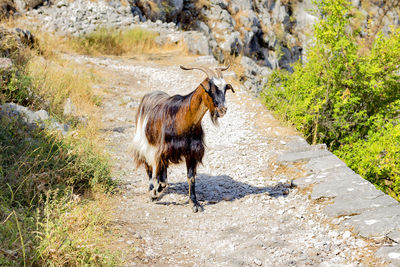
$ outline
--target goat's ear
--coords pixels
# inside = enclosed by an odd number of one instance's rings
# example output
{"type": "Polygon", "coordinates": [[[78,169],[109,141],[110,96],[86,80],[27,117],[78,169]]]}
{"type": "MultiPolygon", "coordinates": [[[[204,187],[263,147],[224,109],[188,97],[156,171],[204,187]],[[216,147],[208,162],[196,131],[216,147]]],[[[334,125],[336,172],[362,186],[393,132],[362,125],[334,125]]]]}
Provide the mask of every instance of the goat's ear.
{"type": "Polygon", "coordinates": [[[231,84],[227,84],[225,88],[225,91],[229,90],[233,90],[232,91],[234,94],[235,92],[231,84]]]}
{"type": "Polygon", "coordinates": [[[206,92],[210,92],[211,86],[210,81],[207,79],[203,81],[200,85],[206,92]]]}

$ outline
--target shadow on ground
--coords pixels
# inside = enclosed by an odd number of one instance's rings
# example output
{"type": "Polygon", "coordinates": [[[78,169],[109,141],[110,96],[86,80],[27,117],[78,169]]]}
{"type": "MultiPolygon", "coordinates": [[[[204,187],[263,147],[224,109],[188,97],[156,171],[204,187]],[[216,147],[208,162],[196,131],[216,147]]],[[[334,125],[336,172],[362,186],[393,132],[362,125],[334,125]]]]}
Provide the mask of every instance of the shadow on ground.
{"type": "MultiPolygon", "coordinates": [[[[244,183],[236,181],[229,176],[225,175],[217,176],[212,176],[205,174],[198,174],[196,180],[196,193],[198,201],[206,202],[206,205],[218,203],[222,201],[232,201],[250,195],[264,194],[265,193],[272,197],[288,196],[289,191],[288,186],[281,183],[279,183],[273,186],[265,187],[257,187],[244,183]]],[[[165,195],[172,194],[188,195],[188,187],[187,182],[179,182],[177,183],[169,183],[168,189],[161,195],[157,204],[162,205],[181,205],[182,203],[162,201],[162,199],[165,195]]]]}

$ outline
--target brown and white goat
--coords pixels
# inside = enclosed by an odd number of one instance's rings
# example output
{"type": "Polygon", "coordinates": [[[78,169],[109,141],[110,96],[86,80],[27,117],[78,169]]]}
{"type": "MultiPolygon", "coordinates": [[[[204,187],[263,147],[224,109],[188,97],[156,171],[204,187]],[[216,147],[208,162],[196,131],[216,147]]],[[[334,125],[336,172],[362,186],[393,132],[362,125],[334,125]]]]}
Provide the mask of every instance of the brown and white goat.
{"type": "Polygon", "coordinates": [[[156,200],[167,186],[167,168],[172,163],[178,164],[185,159],[187,170],[187,180],[189,188],[189,201],[194,212],[203,209],[196,200],[195,187],[195,181],[197,165],[202,162],[204,154],[204,134],[201,122],[205,113],[209,111],[213,123],[217,125],[217,119],[224,116],[227,110],[225,106],[225,95],[227,90],[234,91],[231,85],[226,83],[221,73],[229,67],[218,68],[214,71],[207,67],[189,67],[179,66],[184,70],[190,70],[197,69],[203,71],[207,76],[194,91],[185,96],[177,95],[172,96],[160,91],[148,93],[143,97],[136,115],[136,130],[133,143],[134,158],[138,166],[143,164],[149,177],[149,193],[152,200],[156,200]],[[153,183],[153,171],[155,171],[156,184],[153,183]]]}

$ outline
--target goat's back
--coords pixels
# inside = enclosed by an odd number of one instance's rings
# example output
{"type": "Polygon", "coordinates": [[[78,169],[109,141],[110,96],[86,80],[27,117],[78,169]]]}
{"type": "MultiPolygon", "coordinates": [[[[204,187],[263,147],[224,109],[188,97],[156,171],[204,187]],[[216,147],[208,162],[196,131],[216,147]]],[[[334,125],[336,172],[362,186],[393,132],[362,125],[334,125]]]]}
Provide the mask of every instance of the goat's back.
{"type": "Polygon", "coordinates": [[[167,93],[160,91],[155,91],[145,95],[142,99],[137,112],[135,122],[137,125],[139,118],[143,119],[150,114],[151,110],[152,112],[156,106],[159,106],[164,104],[170,97],[167,93]]]}

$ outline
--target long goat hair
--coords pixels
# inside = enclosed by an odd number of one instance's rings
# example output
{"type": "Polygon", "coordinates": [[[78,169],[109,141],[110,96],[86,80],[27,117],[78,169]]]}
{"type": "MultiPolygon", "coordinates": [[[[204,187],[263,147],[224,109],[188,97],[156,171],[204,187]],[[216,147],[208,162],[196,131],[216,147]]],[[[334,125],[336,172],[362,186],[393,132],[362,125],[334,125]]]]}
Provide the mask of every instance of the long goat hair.
{"type": "Polygon", "coordinates": [[[219,117],[223,117],[226,113],[225,100],[226,91],[230,89],[234,92],[232,86],[226,83],[221,73],[229,67],[218,68],[214,71],[205,66],[195,67],[180,67],[185,70],[199,69],[208,76],[197,87],[194,91],[184,96],[178,95],[170,96],[162,91],[151,92],[143,97],[136,115],[136,130],[133,142],[134,152],[134,158],[138,166],[144,165],[150,181],[149,187],[150,197],[153,201],[158,198],[167,186],[167,168],[172,163],[177,164],[185,159],[187,168],[189,189],[189,201],[192,205],[194,213],[202,209],[196,199],[195,190],[195,178],[197,166],[202,160],[205,151],[204,140],[204,133],[201,123],[204,114],[209,110],[212,121],[216,124],[219,117]],[[156,187],[153,182],[153,169],[155,171],[156,187]]]}

